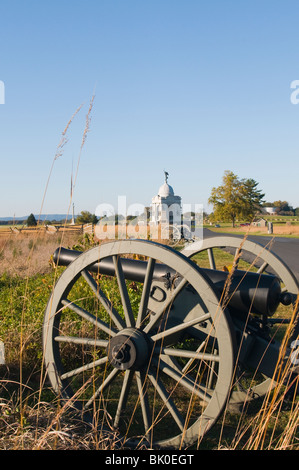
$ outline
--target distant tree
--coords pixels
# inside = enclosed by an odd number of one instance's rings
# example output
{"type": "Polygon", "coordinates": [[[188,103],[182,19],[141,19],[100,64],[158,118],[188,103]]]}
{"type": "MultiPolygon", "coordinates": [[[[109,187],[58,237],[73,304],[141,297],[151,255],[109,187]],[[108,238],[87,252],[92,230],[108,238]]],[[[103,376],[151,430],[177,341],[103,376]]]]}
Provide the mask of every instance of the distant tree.
{"type": "Polygon", "coordinates": [[[264,196],[257,188],[258,184],[254,179],[244,179],[240,180],[232,171],[226,171],[224,174],[221,186],[212,188],[211,195],[208,202],[213,205],[213,216],[214,220],[231,221],[234,228],[237,217],[251,221],[259,210],[262,204],[264,196]]]}
{"type": "Polygon", "coordinates": [[[213,216],[214,220],[231,221],[234,227],[235,225],[235,221],[240,213],[241,202],[240,183],[237,176],[232,172],[226,171],[223,177],[223,183],[221,186],[212,188],[211,195],[208,202],[213,205],[213,209],[214,211],[213,216]]]}
{"type": "Polygon", "coordinates": [[[81,224],[85,224],[90,223],[95,224],[98,222],[98,218],[93,214],[92,214],[88,211],[81,211],[81,213],[76,219],[76,223],[81,224]]]}
{"type": "Polygon", "coordinates": [[[255,180],[250,178],[251,179],[245,179],[241,180],[241,189],[244,206],[242,210],[243,216],[245,219],[251,221],[260,210],[262,207],[265,194],[262,193],[258,188],[257,190],[258,184],[255,180]]]}
{"type": "Polygon", "coordinates": [[[26,223],[27,226],[29,227],[36,226],[37,224],[37,222],[35,216],[31,213],[28,217],[26,223]]]}
{"type": "Polygon", "coordinates": [[[296,216],[299,216],[299,207],[295,208],[294,212],[296,216]]]}
{"type": "Polygon", "coordinates": [[[277,207],[278,209],[278,214],[284,215],[282,214],[284,213],[294,213],[294,210],[292,206],[291,207],[287,201],[283,201],[279,200],[273,202],[274,207],[277,207]]]}
{"type": "Polygon", "coordinates": [[[262,205],[262,207],[274,207],[274,204],[270,202],[263,202],[262,205]]]}

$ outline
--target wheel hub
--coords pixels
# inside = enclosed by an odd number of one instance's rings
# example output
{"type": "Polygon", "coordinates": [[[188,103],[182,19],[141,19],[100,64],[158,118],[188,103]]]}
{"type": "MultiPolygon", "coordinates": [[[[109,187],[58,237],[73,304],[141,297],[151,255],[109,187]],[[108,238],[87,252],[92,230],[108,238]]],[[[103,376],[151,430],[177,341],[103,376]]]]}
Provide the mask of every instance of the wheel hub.
{"type": "Polygon", "coordinates": [[[139,330],[134,328],[126,328],[112,338],[107,348],[107,353],[110,363],[116,368],[122,370],[140,370],[146,364],[149,359],[150,353],[150,341],[146,334],[139,330]]]}

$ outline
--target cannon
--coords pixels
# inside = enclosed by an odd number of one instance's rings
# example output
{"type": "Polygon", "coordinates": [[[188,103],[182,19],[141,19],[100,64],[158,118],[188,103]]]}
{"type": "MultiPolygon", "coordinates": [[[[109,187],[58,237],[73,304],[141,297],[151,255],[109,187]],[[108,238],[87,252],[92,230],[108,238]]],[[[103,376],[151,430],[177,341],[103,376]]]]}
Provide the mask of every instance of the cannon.
{"type": "Polygon", "coordinates": [[[232,406],[262,396],[273,387],[278,377],[277,366],[280,362],[287,372],[283,375],[285,381],[297,374],[296,350],[298,333],[296,301],[299,290],[298,281],[283,261],[261,245],[232,237],[216,237],[188,245],[182,252],[151,241],[135,240],[122,240],[103,243],[85,252],[57,248],[53,259],[58,266],[66,266],[56,284],[46,309],[43,328],[43,343],[46,368],[52,387],[62,400],[71,405],[87,420],[118,437],[120,444],[130,447],[182,448],[196,443],[210,430],[228,404],[232,406]],[[221,266],[217,265],[217,255],[221,255],[221,266]],[[284,310],[294,312],[291,319],[284,310]]]}

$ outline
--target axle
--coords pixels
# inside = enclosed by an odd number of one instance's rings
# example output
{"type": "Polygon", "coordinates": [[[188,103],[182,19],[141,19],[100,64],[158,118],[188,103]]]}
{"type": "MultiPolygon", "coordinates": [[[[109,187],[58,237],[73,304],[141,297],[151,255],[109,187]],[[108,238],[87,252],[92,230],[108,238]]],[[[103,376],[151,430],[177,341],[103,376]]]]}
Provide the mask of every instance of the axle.
{"type": "MultiPolygon", "coordinates": [[[[272,316],[280,303],[287,305],[292,301],[282,293],[279,281],[276,276],[236,270],[228,281],[229,272],[200,268],[203,275],[209,279],[220,296],[221,296],[227,287],[229,302],[228,307],[231,313],[239,315],[247,315],[249,311],[254,314],[266,316],[272,316]]],[[[148,263],[144,261],[122,258],[122,268],[124,275],[127,280],[138,282],[144,282],[147,264],[148,263]]],[[[60,266],[67,266],[79,256],[83,253],[82,252],[63,248],[58,248],[53,255],[54,262],[60,266]]],[[[114,264],[112,258],[108,257],[96,263],[88,268],[91,272],[113,276],[115,275],[114,264]]],[[[156,263],[153,275],[153,280],[168,282],[176,277],[177,273],[164,264],[156,263]]]]}

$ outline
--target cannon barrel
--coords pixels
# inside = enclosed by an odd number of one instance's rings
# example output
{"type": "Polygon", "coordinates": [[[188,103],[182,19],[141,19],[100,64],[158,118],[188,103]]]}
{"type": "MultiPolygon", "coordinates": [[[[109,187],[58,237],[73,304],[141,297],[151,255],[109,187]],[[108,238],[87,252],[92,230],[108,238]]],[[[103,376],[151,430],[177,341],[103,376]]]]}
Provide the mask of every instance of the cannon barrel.
{"type": "MultiPolygon", "coordinates": [[[[288,304],[289,300],[283,297],[281,290],[280,283],[276,276],[238,270],[235,270],[228,284],[227,282],[229,273],[225,271],[214,270],[205,268],[201,268],[202,272],[212,283],[217,292],[221,296],[225,288],[228,288],[229,298],[228,308],[232,314],[243,315],[247,315],[249,311],[254,314],[272,316],[275,312],[280,302],[288,304]]],[[[122,258],[122,269],[126,279],[137,282],[143,282],[145,277],[147,262],[145,261],[122,258]]],[[[83,253],[82,252],[58,247],[53,256],[54,264],[61,266],[67,266],[79,256],[83,253]]],[[[115,275],[114,264],[112,258],[108,257],[92,265],[88,268],[91,272],[113,276],[115,275]]],[[[153,280],[166,281],[177,273],[164,264],[156,263],[153,275],[153,280]]]]}

